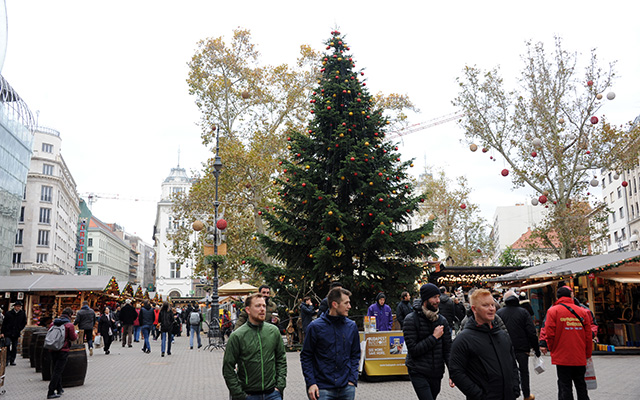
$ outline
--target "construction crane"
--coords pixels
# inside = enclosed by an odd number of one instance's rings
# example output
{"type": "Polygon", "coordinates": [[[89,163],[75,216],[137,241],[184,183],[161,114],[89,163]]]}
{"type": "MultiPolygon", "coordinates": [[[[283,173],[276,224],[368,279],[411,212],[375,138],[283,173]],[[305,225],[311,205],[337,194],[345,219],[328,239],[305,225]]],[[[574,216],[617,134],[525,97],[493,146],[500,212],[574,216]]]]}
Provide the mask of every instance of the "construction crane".
{"type": "Polygon", "coordinates": [[[389,132],[387,135],[387,139],[391,140],[396,138],[410,134],[421,130],[429,128],[449,122],[460,118],[464,116],[464,113],[455,112],[426,121],[410,125],[403,129],[395,131],[389,132]]]}
{"type": "Polygon", "coordinates": [[[90,209],[91,209],[93,204],[100,198],[105,199],[119,200],[139,202],[139,201],[152,202],[157,202],[157,200],[148,199],[142,198],[122,197],[118,194],[99,193],[91,192],[85,192],[83,193],[79,193],[80,197],[85,198],[90,209]]]}

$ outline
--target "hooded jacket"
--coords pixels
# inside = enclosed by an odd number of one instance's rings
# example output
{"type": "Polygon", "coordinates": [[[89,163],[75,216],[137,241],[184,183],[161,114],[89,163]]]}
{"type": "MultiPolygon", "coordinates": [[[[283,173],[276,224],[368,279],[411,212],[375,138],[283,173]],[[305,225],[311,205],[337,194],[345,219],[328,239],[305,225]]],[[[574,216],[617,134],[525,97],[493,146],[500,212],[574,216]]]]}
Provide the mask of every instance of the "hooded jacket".
{"type": "Polygon", "coordinates": [[[560,297],[552,307],[547,312],[545,325],[546,343],[551,353],[552,364],[566,366],[586,366],[587,358],[591,357],[592,351],[591,317],[586,310],[581,307],[575,305],[573,301],[570,297],[560,297]],[[565,307],[571,308],[582,318],[582,322],[565,307]]]}
{"type": "Polygon", "coordinates": [[[57,318],[50,324],[49,329],[53,326],[58,326],[65,325],[65,342],[63,346],[59,351],[69,352],[70,348],[70,343],[76,340],[77,336],[74,325],[66,314],[62,314],[59,318],[57,318]]]}
{"type": "Polygon", "coordinates": [[[282,393],[285,388],[287,371],[286,354],[282,338],[278,329],[275,325],[264,323],[257,325],[248,322],[231,334],[226,346],[223,361],[223,375],[232,399],[245,399],[247,392],[261,392],[276,388],[282,393]]]}
{"type": "Polygon", "coordinates": [[[87,305],[83,305],[80,310],[77,311],[75,321],[75,325],[77,325],[79,329],[86,330],[90,330],[94,328],[96,321],[96,316],[94,310],[87,305]]]}
{"type": "Polygon", "coordinates": [[[456,308],[454,303],[450,296],[446,294],[442,294],[440,297],[439,312],[447,321],[450,327],[453,327],[453,324],[456,319],[456,308]]]}
{"type": "Polygon", "coordinates": [[[449,374],[454,383],[465,395],[468,400],[514,400],[520,395],[519,378],[514,352],[511,341],[507,332],[494,323],[490,328],[488,324],[478,325],[473,316],[468,319],[466,326],[456,337],[452,345],[449,367],[449,374]]]}
{"type": "Polygon", "coordinates": [[[496,312],[505,324],[511,339],[515,352],[529,352],[532,348],[537,356],[540,357],[540,352],[537,334],[532,319],[527,310],[521,307],[518,297],[514,296],[510,296],[505,301],[505,306],[496,312]]]}
{"type": "Polygon", "coordinates": [[[138,318],[140,326],[153,325],[155,318],[155,314],[153,311],[152,307],[149,305],[145,305],[140,309],[138,318]]]}
{"type": "Polygon", "coordinates": [[[451,334],[451,330],[445,318],[441,315],[435,314],[436,319],[432,321],[426,315],[422,307],[418,307],[405,318],[403,329],[405,344],[407,347],[406,365],[410,373],[417,373],[435,379],[441,379],[444,374],[444,366],[449,364],[452,343],[451,334]],[[443,335],[437,339],[433,336],[434,329],[440,325],[444,325],[444,330],[443,335]]]}
{"type": "Polygon", "coordinates": [[[346,387],[351,382],[357,386],[359,363],[361,354],[359,333],[355,322],[345,317],[339,316],[331,316],[327,311],[308,326],[305,339],[300,357],[303,372],[307,388],[315,384],[321,389],[334,389],[346,387]]]}
{"type": "Polygon", "coordinates": [[[384,305],[380,306],[379,301],[382,297],[387,298],[380,292],[376,298],[376,302],[369,307],[367,313],[368,317],[375,316],[376,318],[376,327],[377,331],[388,331],[392,330],[393,316],[391,308],[385,303],[384,305]]]}
{"type": "MultiPolygon", "coordinates": [[[[172,332],[173,323],[175,319],[174,316],[173,311],[168,308],[162,307],[159,311],[158,322],[161,326],[161,332],[172,332]]],[[[155,312],[154,317],[155,319],[155,312]]]]}

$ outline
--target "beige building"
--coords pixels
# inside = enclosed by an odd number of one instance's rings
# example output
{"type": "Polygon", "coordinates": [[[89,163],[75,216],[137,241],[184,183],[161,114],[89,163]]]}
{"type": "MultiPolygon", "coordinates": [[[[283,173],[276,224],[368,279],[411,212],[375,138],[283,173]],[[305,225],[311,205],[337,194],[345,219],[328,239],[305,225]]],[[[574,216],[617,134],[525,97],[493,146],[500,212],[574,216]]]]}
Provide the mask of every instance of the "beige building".
{"type": "Polygon", "coordinates": [[[77,227],[80,210],[76,184],[61,154],[61,137],[58,131],[38,126],[34,131],[33,151],[16,234],[11,271],[11,275],[29,274],[33,272],[56,274],[74,274],[77,238],[77,227]]]}

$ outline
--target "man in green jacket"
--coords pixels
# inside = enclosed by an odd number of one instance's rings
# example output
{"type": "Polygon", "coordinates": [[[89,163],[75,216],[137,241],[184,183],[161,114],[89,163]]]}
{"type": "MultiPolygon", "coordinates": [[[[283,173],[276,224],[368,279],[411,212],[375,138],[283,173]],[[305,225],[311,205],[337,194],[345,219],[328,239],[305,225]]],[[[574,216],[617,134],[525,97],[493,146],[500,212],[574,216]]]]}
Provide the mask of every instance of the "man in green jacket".
{"type": "Polygon", "coordinates": [[[287,371],[285,347],[278,328],[274,325],[265,322],[266,310],[265,298],[260,294],[254,294],[246,298],[245,307],[248,318],[247,322],[231,334],[226,347],[223,362],[223,375],[233,400],[282,400],[282,393],[286,385],[286,375],[287,371]]]}

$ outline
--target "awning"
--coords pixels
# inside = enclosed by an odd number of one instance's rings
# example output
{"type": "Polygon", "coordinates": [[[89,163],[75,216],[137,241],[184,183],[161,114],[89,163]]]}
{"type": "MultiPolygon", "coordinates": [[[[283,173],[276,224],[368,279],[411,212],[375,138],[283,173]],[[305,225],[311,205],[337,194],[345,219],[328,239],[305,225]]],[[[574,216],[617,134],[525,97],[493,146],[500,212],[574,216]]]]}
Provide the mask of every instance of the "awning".
{"type": "Polygon", "coordinates": [[[242,283],[238,280],[232,280],[226,284],[219,287],[218,292],[219,295],[242,295],[257,292],[258,288],[252,285],[246,283],[242,283]]]}
{"type": "Polygon", "coordinates": [[[0,280],[0,292],[38,292],[47,291],[104,291],[111,279],[111,276],[63,275],[29,275],[25,276],[3,276],[0,280]]]}
{"type": "Polygon", "coordinates": [[[553,280],[551,281],[540,282],[536,283],[522,286],[518,286],[519,290],[527,290],[539,288],[544,287],[558,282],[560,281],[553,280]]]}

